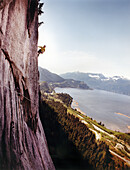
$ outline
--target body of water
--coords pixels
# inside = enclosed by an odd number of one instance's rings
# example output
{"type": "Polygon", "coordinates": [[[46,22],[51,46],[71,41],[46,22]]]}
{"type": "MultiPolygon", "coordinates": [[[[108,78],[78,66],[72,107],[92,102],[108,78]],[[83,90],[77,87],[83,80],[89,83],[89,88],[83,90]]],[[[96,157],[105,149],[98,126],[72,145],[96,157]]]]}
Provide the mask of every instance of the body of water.
{"type": "Polygon", "coordinates": [[[80,107],[78,108],[88,116],[96,120],[96,121],[104,123],[107,128],[118,131],[125,132],[130,132],[130,96],[123,95],[115,93],[105,91],[101,90],[86,90],[70,88],[57,88],[54,90],[58,93],[66,93],[70,94],[77,103],[77,107],[76,105],[72,105],[73,108],[80,107]]]}

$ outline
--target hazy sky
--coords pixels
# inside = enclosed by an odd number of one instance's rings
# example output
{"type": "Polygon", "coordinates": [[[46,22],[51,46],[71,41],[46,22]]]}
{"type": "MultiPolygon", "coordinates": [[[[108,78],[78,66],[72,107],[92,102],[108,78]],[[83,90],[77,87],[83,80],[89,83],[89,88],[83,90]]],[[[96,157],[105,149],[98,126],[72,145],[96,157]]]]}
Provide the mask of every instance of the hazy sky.
{"type": "Polygon", "coordinates": [[[43,45],[46,44],[46,52],[39,57],[39,65],[49,70],[58,74],[68,72],[78,71],[83,72],[102,73],[108,76],[117,75],[121,75],[130,78],[130,0],[44,0],[44,8],[43,6],[44,13],[41,18],[45,23],[39,29],[39,45],[43,45]]]}

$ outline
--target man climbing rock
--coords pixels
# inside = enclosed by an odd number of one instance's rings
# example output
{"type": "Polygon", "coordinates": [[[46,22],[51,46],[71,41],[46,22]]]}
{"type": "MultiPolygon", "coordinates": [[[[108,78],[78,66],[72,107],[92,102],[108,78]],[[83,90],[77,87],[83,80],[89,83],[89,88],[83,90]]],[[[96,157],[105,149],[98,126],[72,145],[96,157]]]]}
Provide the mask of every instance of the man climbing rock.
{"type": "Polygon", "coordinates": [[[42,46],[37,46],[41,49],[38,50],[38,57],[41,53],[42,55],[45,51],[46,46],[45,44],[42,48],[42,46]]]}

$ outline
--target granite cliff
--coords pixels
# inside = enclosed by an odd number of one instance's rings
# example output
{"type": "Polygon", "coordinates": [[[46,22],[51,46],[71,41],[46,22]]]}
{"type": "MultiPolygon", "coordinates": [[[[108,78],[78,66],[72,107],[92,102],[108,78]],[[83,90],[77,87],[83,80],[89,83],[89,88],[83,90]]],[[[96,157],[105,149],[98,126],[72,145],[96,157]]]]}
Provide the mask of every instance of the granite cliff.
{"type": "Polygon", "coordinates": [[[55,169],[52,161],[48,151],[47,143],[42,125],[39,116],[39,96],[38,73],[37,43],[38,37],[38,29],[37,0],[0,0],[0,169],[38,169],[36,170],[45,169],[51,170],[55,169]]]}

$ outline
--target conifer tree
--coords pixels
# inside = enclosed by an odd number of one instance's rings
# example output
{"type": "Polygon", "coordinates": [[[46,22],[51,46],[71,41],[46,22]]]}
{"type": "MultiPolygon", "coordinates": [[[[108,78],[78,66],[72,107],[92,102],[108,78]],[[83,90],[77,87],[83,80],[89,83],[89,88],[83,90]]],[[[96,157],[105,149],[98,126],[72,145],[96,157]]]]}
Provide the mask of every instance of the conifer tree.
{"type": "MultiPolygon", "coordinates": [[[[44,13],[42,9],[42,8],[44,4],[45,3],[40,2],[40,0],[38,0],[38,15],[42,15],[44,13]]],[[[38,27],[44,23],[45,22],[39,22],[38,25],[38,27]]]]}

